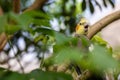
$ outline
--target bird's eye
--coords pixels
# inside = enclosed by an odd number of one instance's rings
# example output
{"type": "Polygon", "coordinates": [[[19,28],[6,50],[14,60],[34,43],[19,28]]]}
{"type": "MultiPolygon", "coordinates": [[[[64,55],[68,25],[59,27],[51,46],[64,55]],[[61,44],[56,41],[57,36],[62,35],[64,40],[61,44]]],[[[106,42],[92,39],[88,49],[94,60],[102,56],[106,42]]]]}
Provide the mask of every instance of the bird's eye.
{"type": "Polygon", "coordinates": [[[79,23],[79,25],[82,25],[82,23],[79,23]]]}
{"type": "Polygon", "coordinates": [[[85,25],[85,28],[88,28],[89,26],[90,25],[85,25]]]}

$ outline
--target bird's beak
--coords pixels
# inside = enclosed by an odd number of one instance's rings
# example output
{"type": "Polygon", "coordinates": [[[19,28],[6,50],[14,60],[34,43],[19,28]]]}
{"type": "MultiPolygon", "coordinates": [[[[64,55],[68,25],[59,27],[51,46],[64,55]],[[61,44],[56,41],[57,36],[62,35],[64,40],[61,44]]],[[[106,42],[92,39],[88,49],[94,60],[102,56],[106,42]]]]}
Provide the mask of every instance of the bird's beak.
{"type": "Polygon", "coordinates": [[[76,27],[75,30],[76,31],[78,31],[80,29],[80,25],[78,23],[76,27]]]}

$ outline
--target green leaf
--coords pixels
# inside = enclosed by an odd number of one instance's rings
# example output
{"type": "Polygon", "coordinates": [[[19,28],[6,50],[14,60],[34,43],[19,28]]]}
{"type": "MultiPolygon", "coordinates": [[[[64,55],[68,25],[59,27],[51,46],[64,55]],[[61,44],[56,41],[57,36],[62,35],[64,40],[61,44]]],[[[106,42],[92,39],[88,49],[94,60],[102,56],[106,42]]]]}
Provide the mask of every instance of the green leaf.
{"type": "Polygon", "coordinates": [[[65,46],[67,47],[65,47],[61,46],[62,48],[56,55],[54,59],[54,62],[57,63],[63,63],[69,61],[67,62],[72,61],[78,62],[81,61],[83,57],[83,53],[77,48],[73,47],[73,48],[65,46]]]}
{"type": "Polygon", "coordinates": [[[0,80],[17,80],[15,79],[20,80],[33,80],[31,79],[36,80],[73,80],[72,76],[69,75],[64,73],[52,72],[46,72],[48,71],[45,72],[38,69],[32,71],[32,72],[25,74],[21,74],[17,72],[8,71],[6,70],[5,72],[5,69],[1,69],[0,67],[0,80]]]}
{"type": "Polygon", "coordinates": [[[99,36],[97,35],[95,35],[92,39],[93,42],[97,42],[99,44],[103,46],[106,46],[108,43],[99,36]]]}
{"type": "Polygon", "coordinates": [[[56,44],[63,44],[70,41],[71,38],[64,35],[64,34],[57,32],[55,32],[54,35],[56,40],[56,44]]]}
{"type": "Polygon", "coordinates": [[[19,17],[18,21],[20,25],[24,30],[28,30],[29,27],[33,20],[32,18],[27,15],[22,14],[20,15],[19,15],[18,19],[19,17]]]}
{"type": "Polygon", "coordinates": [[[4,31],[6,29],[4,28],[7,23],[7,16],[3,15],[4,16],[0,16],[0,33],[4,31]]]}
{"type": "Polygon", "coordinates": [[[0,68],[0,80],[17,80],[15,79],[20,80],[29,80],[26,75],[27,74],[22,74],[15,72],[14,72],[4,69],[1,70],[0,68]]]}
{"type": "Polygon", "coordinates": [[[50,25],[49,20],[45,19],[34,19],[33,22],[35,25],[41,26],[45,26],[49,27],[50,25]]]}
{"type": "Polygon", "coordinates": [[[80,39],[83,46],[88,47],[90,46],[90,40],[85,36],[81,36],[80,39]]]}
{"type": "Polygon", "coordinates": [[[0,68],[0,78],[4,75],[7,70],[3,68],[0,68]]]}
{"type": "Polygon", "coordinates": [[[32,31],[35,32],[36,32],[49,35],[54,36],[54,32],[56,32],[50,28],[46,27],[37,27],[32,31]]]}
{"type": "Polygon", "coordinates": [[[4,31],[8,34],[13,34],[17,31],[23,29],[19,26],[7,24],[4,28],[4,31]]]}
{"type": "Polygon", "coordinates": [[[30,79],[39,80],[73,80],[73,78],[69,75],[64,73],[52,72],[45,72],[38,69],[33,71],[28,75],[30,79]]]}
{"type": "Polygon", "coordinates": [[[27,15],[24,14],[18,15],[11,12],[10,14],[9,12],[9,16],[10,20],[14,21],[15,24],[13,25],[17,25],[20,26],[23,30],[27,30],[30,24],[30,22],[31,24],[33,19],[27,15]]]}
{"type": "Polygon", "coordinates": [[[102,9],[102,8],[100,4],[95,0],[94,0],[96,4],[99,8],[101,11],[102,9]]]}
{"type": "Polygon", "coordinates": [[[56,44],[54,46],[54,53],[56,53],[60,51],[61,49],[65,49],[63,48],[67,46],[70,47],[71,46],[70,43],[72,39],[73,38],[68,37],[61,33],[57,32],[55,32],[54,35],[56,42],[56,44]]]}
{"type": "Polygon", "coordinates": [[[103,0],[103,3],[105,7],[107,7],[107,3],[106,0],[103,0]]]}
{"type": "Polygon", "coordinates": [[[50,19],[51,18],[50,15],[47,14],[40,11],[28,11],[24,13],[22,13],[29,16],[33,18],[39,18],[46,19],[50,19]]]}
{"type": "Polygon", "coordinates": [[[27,74],[22,74],[15,72],[7,72],[5,76],[3,77],[6,77],[0,80],[17,80],[15,79],[20,80],[29,80],[26,75],[27,74]]]}
{"type": "Polygon", "coordinates": [[[108,50],[108,53],[109,51],[112,55],[113,52],[112,47],[104,40],[100,37],[101,36],[96,35],[92,38],[92,42],[95,44],[99,44],[98,45],[102,46],[108,50]]]}
{"type": "Polygon", "coordinates": [[[109,69],[114,69],[118,67],[118,63],[114,58],[113,59],[111,55],[109,55],[109,54],[105,48],[97,45],[94,45],[94,49],[91,54],[90,53],[89,59],[91,66],[91,67],[94,71],[95,69],[99,71],[103,70],[102,71],[109,69]]]}
{"type": "Polygon", "coordinates": [[[114,0],[109,0],[109,2],[114,9],[115,5],[113,1],[114,0]]]}
{"type": "Polygon", "coordinates": [[[86,7],[86,0],[83,0],[82,3],[82,11],[85,11],[86,7]]]}
{"type": "Polygon", "coordinates": [[[91,14],[92,13],[94,13],[94,8],[93,4],[91,0],[89,0],[89,5],[91,14]]]}

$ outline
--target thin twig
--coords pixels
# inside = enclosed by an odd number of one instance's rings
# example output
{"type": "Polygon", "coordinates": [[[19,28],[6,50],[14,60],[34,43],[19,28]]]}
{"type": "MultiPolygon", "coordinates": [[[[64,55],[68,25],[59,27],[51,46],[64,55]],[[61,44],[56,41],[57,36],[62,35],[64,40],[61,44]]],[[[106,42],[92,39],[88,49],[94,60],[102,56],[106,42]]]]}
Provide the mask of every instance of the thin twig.
{"type": "Polygon", "coordinates": [[[5,33],[4,32],[0,34],[0,53],[2,51],[7,42],[7,37],[5,33]]]}
{"type": "Polygon", "coordinates": [[[20,12],[20,0],[13,0],[13,12],[18,13],[20,12]]]}
{"type": "Polygon", "coordinates": [[[0,8],[0,16],[3,15],[3,11],[1,5],[0,8]]]}

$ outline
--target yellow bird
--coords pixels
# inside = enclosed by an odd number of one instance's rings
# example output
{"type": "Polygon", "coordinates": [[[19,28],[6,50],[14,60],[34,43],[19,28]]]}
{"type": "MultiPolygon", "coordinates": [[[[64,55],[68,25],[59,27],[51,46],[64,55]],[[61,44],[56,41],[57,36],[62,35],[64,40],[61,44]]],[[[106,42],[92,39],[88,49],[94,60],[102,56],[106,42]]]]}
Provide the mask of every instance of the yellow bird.
{"type": "Polygon", "coordinates": [[[75,34],[78,35],[86,35],[88,31],[88,26],[89,28],[88,22],[86,18],[81,18],[75,29],[75,34]]]}

